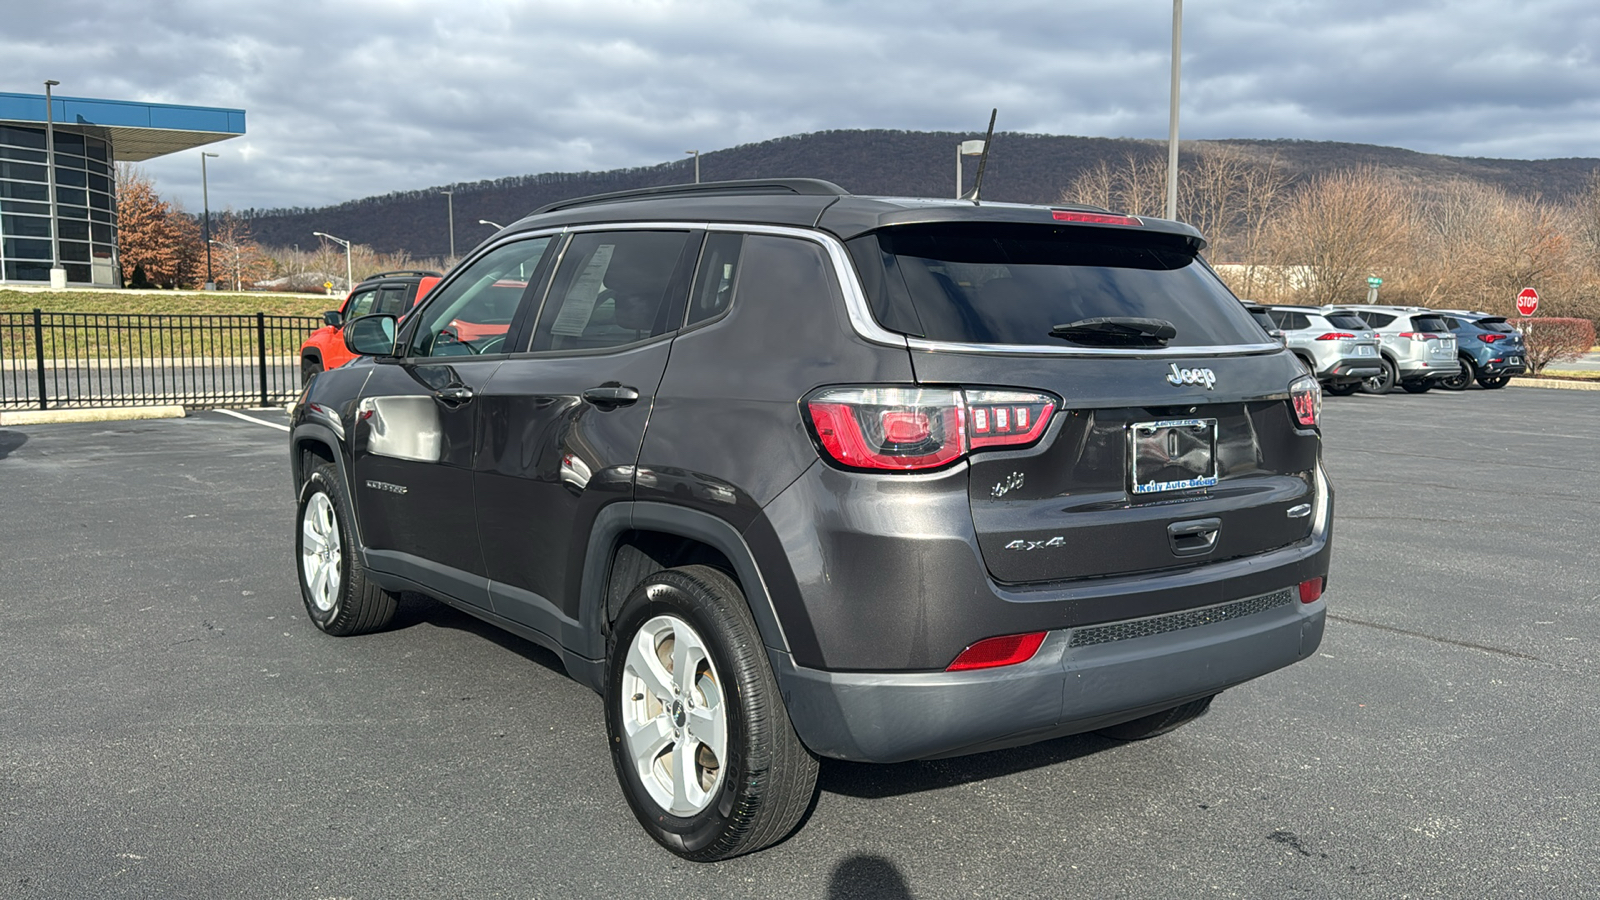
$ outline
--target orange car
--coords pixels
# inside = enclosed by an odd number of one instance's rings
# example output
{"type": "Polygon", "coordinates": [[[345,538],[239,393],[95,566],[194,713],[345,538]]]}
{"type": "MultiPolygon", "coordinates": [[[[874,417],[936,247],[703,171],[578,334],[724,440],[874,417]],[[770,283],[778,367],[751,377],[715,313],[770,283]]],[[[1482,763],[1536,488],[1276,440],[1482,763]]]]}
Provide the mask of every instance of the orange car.
{"type": "Polygon", "coordinates": [[[342,335],[344,325],[354,319],[374,313],[387,314],[400,317],[411,310],[444,277],[438,272],[418,270],[403,270],[376,274],[365,279],[352,290],[339,310],[331,310],[322,314],[326,325],[313,331],[303,343],[300,352],[303,385],[315,374],[343,365],[355,357],[345,347],[342,335]]]}

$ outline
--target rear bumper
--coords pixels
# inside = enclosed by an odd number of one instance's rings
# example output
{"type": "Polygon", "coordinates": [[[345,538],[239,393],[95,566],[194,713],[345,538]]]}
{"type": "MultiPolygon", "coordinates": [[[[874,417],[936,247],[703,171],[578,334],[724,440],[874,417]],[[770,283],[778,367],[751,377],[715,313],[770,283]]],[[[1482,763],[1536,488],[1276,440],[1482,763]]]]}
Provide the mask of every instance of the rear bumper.
{"type": "Polygon", "coordinates": [[[863,673],[829,672],[797,666],[788,653],[768,651],[799,736],[813,752],[832,758],[882,763],[967,754],[1093,730],[1140,717],[1229,688],[1305,658],[1320,645],[1325,621],[1325,600],[1303,605],[1293,587],[1267,595],[1170,615],[1051,632],[1032,661],[1008,667],[966,672],[863,673]],[[1123,637],[1104,640],[1108,631],[1123,637]],[[1166,622],[1182,615],[1184,623],[1166,622]]]}
{"type": "Polygon", "coordinates": [[[1334,364],[1318,374],[1319,380],[1336,382],[1357,380],[1382,374],[1381,357],[1376,356],[1368,357],[1352,356],[1336,359],[1334,364]]]}
{"type": "Polygon", "coordinates": [[[1461,364],[1458,358],[1453,357],[1449,359],[1433,359],[1418,361],[1402,361],[1399,367],[1399,374],[1402,380],[1435,380],[1448,378],[1459,374],[1461,364]]]}

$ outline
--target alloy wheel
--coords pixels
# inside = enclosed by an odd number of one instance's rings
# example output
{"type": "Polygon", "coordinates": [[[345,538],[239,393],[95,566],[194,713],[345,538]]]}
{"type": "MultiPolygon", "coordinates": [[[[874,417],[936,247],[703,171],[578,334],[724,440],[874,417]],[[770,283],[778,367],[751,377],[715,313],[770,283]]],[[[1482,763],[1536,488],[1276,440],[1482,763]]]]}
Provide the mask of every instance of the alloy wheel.
{"type": "Polygon", "coordinates": [[[728,722],[719,675],[701,636],[683,620],[667,614],[650,619],[636,632],[626,651],[620,699],[626,752],[647,792],[660,808],[674,816],[689,817],[701,812],[714,800],[722,783],[728,740],[728,722]]]}

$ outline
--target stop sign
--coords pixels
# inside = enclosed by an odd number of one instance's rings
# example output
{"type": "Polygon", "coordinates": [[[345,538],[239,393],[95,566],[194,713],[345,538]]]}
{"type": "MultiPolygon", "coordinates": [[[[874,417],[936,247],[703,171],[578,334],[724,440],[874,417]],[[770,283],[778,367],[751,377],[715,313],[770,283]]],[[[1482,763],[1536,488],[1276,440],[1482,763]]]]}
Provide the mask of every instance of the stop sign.
{"type": "Polygon", "coordinates": [[[1516,301],[1517,310],[1523,316],[1532,316],[1537,310],[1539,303],[1539,296],[1536,290],[1532,288],[1525,288],[1518,295],[1516,301]]]}

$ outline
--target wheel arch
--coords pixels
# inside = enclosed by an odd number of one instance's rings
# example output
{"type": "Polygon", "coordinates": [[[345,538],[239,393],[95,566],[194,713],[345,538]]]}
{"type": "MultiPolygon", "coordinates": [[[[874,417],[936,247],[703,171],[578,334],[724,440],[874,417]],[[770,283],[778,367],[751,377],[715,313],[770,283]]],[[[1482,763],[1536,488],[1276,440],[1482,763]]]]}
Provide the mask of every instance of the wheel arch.
{"type": "MultiPolygon", "coordinates": [[[[356,495],[347,460],[341,451],[342,443],[337,434],[327,426],[313,421],[299,423],[292,432],[290,457],[293,483],[297,500],[301,497],[314,459],[333,463],[353,505],[356,495]]],[[[361,532],[359,514],[353,509],[348,525],[357,542],[357,551],[366,564],[365,544],[361,532]]]]}
{"type": "Polygon", "coordinates": [[[613,503],[601,511],[592,528],[582,575],[578,611],[588,645],[582,654],[595,659],[603,658],[606,634],[632,587],[655,572],[682,565],[705,564],[724,570],[738,585],[746,598],[764,646],[787,653],[789,645],[755,556],[739,531],[732,524],[703,511],[647,501],[613,503]]]}

